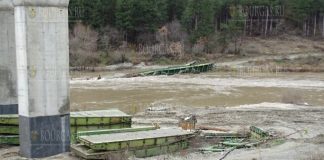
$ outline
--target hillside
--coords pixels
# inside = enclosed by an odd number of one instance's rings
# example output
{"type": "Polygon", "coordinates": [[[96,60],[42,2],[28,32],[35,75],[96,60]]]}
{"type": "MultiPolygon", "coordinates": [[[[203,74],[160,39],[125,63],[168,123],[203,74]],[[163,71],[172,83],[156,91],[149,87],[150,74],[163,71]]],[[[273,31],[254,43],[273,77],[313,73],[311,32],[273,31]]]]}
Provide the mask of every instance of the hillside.
{"type": "Polygon", "coordinates": [[[135,64],[142,63],[166,64],[183,63],[190,60],[213,61],[218,61],[232,57],[228,60],[244,57],[266,55],[301,53],[305,54],[323,51],[324,25],[324,1],[316,0],[261,0],[243,0],[239,1],[231,0],[161,0],[157,1],[145,0],[96,0],[92,2],[81,0],[71,0],[70,5],[70,66],[82,68],[110,65],[127,62],[135,64]]]}

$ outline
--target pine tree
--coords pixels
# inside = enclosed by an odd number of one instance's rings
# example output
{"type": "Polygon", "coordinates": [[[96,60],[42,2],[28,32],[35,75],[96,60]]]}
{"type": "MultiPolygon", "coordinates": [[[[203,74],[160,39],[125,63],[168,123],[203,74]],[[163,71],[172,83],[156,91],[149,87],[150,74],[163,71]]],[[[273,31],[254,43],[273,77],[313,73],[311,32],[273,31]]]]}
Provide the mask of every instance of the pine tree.
{"type": "Polygon", "coordinates": [[[115,12],[116,19],[115,23],[118,28],[123,31],[125,40],[128,41],[128,34],[134,31],[135,25],[135,23],[133,17],[133,8],[134,0],[117,0],[116,9],[116,14],[115,12]]]}
{"type": "Polygon", "coordinates": [[[135,24],[135,28],[137,32],[153,31],[155,30],[160,19],[158,12],[157,5],[156,1],[150,0],[137,0],[133,5],[133,17],[135,24]]]}
{"type": "Polygon", "coordinates": [[[171,21],[176,19],[181,20],[183,12],[184,12],[186,5],[186,4],[188,0],[167,0],[167,8],[168,20],[171,21]]]}
{"type": "Polygon", "coordinates": [[[234,42],[234,52],[235,54],[239,54],[240,52],[240,44],[239,42],[242,36],[243,31],[244,27],[244,21],[246,18],[240,10],[240,9],[239,5],[235,4],[231,9],[233,9],[232,13],[231,14],[231,18],[228,22],[224,23],[221,24],[221,35],[219,41],[225,46],[227,46],[230,42],[234,42]]]}
{"type": "Polygon", "coordinates": [[[121,29],[126,31],[130,30],[134,30],[134,20],[132,19],[133,17],[133,0],[119,0],[117,1],[116,12],[116,26],[121,29]]]}
{"type": "Polygon", "coordinates": [[[213,0],[188,0],[186,7],[183,14],[182,20],[183,24],[187,30],[191,35],[191,39],[193,43],[194,42],[198,39],[209,35],[214,32],[213,23],[214,25],[214,16],[215,12],[213,2],[213,0]]]}

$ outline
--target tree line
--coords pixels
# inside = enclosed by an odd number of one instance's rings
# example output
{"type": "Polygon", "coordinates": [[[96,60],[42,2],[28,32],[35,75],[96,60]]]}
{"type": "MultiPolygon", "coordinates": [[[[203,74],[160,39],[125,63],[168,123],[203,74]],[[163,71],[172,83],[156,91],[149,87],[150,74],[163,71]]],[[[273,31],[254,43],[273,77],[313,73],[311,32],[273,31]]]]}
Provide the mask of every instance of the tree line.
{"type": "Polygon", "coordinates": [[[192,41],[196,41],[198,38],[206,36],[223,29],[222,24],[228,24],[229,21],[236,18],[234,12],[240,12],[240,20],[244,22],[244,31],[251,35],[264,35],[271,34],[273,30],[277,25],[279,18],[282,18],[303,29],[303,35],[307,36],[320,34],[324,35],[324,0],[70,0],[70,8],[81,8],[83,13],[82,17],[78,17],[79,20],[96,28],[101,28],[108,25],[116,27],[124,33],[125,40],[134,41],[134,37],[143,32],[153,32],[165,24],[176,19],[181,21],[182,26],[190,35],[192,41]]]}
{"type": "MultiPolygon", "coordinates": [[[[177,45],[166,42],[166,39],[174,42],[183,41],[192,49],[199,48],[199,44],[203,44],[204,51],[208,51],[214,44],[213,40],[215,36],[218,43],[226,47],[230,42],[235,44],[235,53],[239,52],[239,45],[242,36],[256,36],[269,37],[296,30],[295,34],[307,37],[324,37],[324,0],[70,0],[69,10],[70,18],[70,25],[72,32],[77,23],[83,23],[99,33],[91,42],[97,40],[99,48],[104,49],[114,48],[114,46],[122,46],[121,41],[137,45],[147,44],[154,45],[158,43],[162,45],[177,45]],[[164,35],[165,28],[167,28],[167,35],[165,39],[164,35]],[[157,38],[156,33],[160,33],[157,38]],[[105,47],[110,43],[110,47],[105,47]]],[[[77,44],[79,40],[74,41],[77,44]]]]}

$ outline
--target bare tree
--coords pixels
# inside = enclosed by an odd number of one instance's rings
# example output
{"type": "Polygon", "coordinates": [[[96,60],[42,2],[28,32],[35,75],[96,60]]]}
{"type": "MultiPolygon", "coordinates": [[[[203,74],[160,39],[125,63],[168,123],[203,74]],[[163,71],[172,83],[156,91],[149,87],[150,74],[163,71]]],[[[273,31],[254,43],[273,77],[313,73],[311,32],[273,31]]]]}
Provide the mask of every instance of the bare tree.
{"type": "Polygon", "coordinates": [[[322,17],[322,36],[324,39],[324,14],[322,17]]]}
{"type": "Polygon", "coordinates": [[[267,10],[266,20],[265,24],[266,22],[265,27],[265,33],[264,34],[266,38],[267,34],[268,27],[269,15],[269,7],[267,7],[266,12],[267,10]]]}
{"type": "Polygon", "coordinates": [[[86,67],[92,67],[96,65],[99,61],[99,56],[97,52],[97,48],[98,48],[97,44],[98,38],[98,33],[90,28],[90,27],[86,26],[81,23],[77,23],[74,27],[72,31],[69,36],[70,40],[70,62],[71,66],[75,66],[80,67],[84,69],[86,67]]]}
{"type": "Polygon", "coordinates": [[[314,36],[316,36],[316,32],[317,22],[317,13],[315,13],[314,20],[314,36]]]}
{"type": "Polygon", "coordinates": [[[115,49],[120,47],[123,43],[123,38],[122,33],[120,33],[116,28],[109,26],[107,26],[100,29],[100,35],[98,41],[98,48],[105,51],[115,49]]]}

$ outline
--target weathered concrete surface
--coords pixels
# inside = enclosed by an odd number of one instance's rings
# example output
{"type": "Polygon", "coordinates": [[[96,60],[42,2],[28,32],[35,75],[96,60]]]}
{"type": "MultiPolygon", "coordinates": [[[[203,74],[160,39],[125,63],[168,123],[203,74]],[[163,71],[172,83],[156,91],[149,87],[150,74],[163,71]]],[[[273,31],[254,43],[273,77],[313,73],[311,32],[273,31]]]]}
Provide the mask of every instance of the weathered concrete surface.
{"type": "Polygon", "coordinates": [[[0,9],[3,10],[13,10],[12,0],[0,0],[0,9]]]}
{"type": "Polygon", "coordinates": [[[67,8],[47,7],[17,6],[15,7],[16,19],[16,26],[17,46],[19,88],[20,115],[33,117],[37,116],[52,115],[65,114],[69,112],[69,107],[65,107],[69,104],[68,96],[69,92],[68,79],[68,33],[67,12],[67,8]],[[65,109],[60,110],[61,106],[65,109]]]}
{"type": "Polygon", "coordinates": [[[35,0],[13,0],[15,11],[16,50],[17,56],[18,89],[20,124],[20,138],[20,151],[23,156],[30,158],[46,157],[64,152],[69,151],[69,137],[70,133],[69,116],[69,108],[70,104],[69,97],[69,63],[68,30],[68,7],[69,0],[51,0],[47,1],[35,0]]]}
{"type": "Polygon", "coordinates": [[[64,124],[69,124],[70,118],[69,120],[69,115],[57,115],[55,116],[33,117],[32,118],[28,117],[20,116],[19,119],[20,126],[19,131],[20,129],[20,134],[24,132],[23,136],[19,136],[20,140],[20,153],[24,156],[30,158],[39,158],[62,153],[69,151],[70,147],[70,129],[69,125],[64,124]]]}
{"type": "Polygon", "coordinates": [[[18,114],[18,109],[16,79],[16,61],[15,46],[14,11],[12,6],[10,0],[1,0],[0,3],[0,114],[18,114]]]}
{"type": "Polygon", "coordinates": [[[68,64],[69,60],[68,49],[68,12],[67,7],[44,7],[22,6],[15,6],[16,41],[17,57],[18,81],[19,105],[19,114],[24,116],[31,117],[51,115],[69,114],[69,84],[69,68],[68,64]]]}

